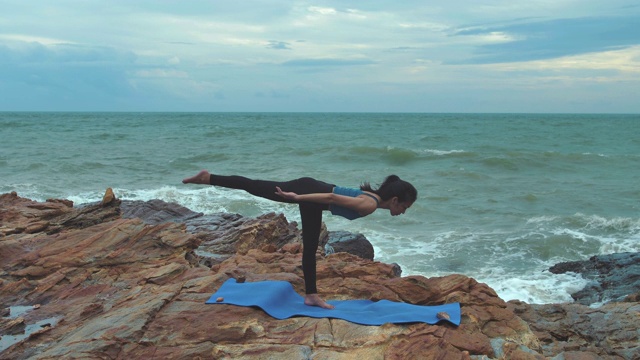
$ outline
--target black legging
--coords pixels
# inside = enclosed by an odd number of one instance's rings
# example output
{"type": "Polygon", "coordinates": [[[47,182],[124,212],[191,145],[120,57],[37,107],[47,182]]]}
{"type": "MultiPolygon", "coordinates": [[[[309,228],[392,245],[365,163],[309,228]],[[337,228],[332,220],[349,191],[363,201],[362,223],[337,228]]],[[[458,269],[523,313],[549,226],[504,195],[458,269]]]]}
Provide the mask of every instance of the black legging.
{"type": "MultiPolygon", "coordinates": [[[[210,175],[210,184],[227,188],[244,190],[256,196],[279,202],[290,203],[295,203],[294,201],[285,199],[276,194],[276,186],[280,187],[284,192],[294,192],[298,194],[323,193],[330,193],[335,186],[309,177],[305,177],[294,180],[283,182],[255,180],[240,176],[230,176],[210,175]]],[[[306,294],[317,294],[316,281],[316,253],[319,242],[322,220],[322,210],[328,210],[328,205],[309,202],[299,202],[302,226],[303,248],[302,266],[304,277],[306,294]]]]}

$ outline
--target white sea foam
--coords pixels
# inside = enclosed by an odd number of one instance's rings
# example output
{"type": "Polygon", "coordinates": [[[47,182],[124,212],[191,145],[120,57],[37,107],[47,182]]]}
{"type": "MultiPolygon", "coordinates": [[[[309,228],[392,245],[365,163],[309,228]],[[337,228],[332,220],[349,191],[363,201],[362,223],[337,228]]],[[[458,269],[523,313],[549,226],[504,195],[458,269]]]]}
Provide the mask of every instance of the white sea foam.
{"type": "Polygon", "coordinates": [[[455,154],[465,153],[465,150],[445,150],[429,149],[425,149],[420,151],[420,152],[433,155],[440,156],[455,154]]]}
{"type": "Polygon", "coordinates": [[[556,221],[559,217],[557,216],[548,215],[544,216],[539,216],[533,217],[527,220],[527,224],[533,224],[550,223],[556,221]]]}
{"type": "Polygon", "coordinates": [[[505,301],[514,300],[519,300],[534,304],[573,302],[570,294],[581,290],[589,282],[577,274],[572,273],[558,274],[553,274],[547,271],[536,271],[525,275],[503,274],[488,274],[485,276],[479,276],[477,280],[484,282],[495,290],[498,295],[505,301]]]}
{"type": "Polygon", "coordinates": [[[609,254],[627,252],[640,252],[640,234],[635,234],[625,239],[611,238],[599,238],[602,244],[599,249],[599,254],[609,254]]]}
{"type": "Polygon", "coordinates": [[[585,228],[592,229],[612,229],[617,231],[621,231],[640,232],[640,218],[626,218],[622,217],[608,218],[596,215],[586,215],[578,212],[575,216],[579,218],[586,223],[585,228]]]}

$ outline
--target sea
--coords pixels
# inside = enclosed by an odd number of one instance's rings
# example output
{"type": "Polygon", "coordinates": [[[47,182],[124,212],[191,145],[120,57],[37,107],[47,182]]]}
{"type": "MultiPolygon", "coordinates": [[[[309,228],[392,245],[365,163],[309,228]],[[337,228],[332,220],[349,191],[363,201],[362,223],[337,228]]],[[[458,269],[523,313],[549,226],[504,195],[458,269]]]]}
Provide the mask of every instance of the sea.
{"type": "Polygon", "coordinates": [[[52,198],[70,199],[77,205],[99,201],[109,186],[120,199],[139,200],[158,199],[179,204],[201,213],[229,212],[254,217],[269,212],[282,212],[291,221],[300,221],[297,206],[268,201],[237,190],[181,183],[182,179],[205,169],[217,174],[238,175],[267,180],[287,180],[307,176],[342,186],[357,187],[366,180],[375,186],[392,173],[412,183],[418,190],[418,200],[404,215],[393,217],[382,208],[369,216],[351,221],[325,213],[323,219],[331,231],[344,230],[365,235],[373,243],[376,261],[400,264],[404,275],[441,276],[460,273],[489,285],[505,300],[515,299],[538,304],[573,301],[570,294],[583,288],[587,281],[575,274],[551,274],[548,269],[558,262],[586,260],[595,255],[640,251],[640,114],[537,114],[325,113],[164,113],[0,112],[0,193],[17,192],[19,196],[41,201],[52,198]]]}

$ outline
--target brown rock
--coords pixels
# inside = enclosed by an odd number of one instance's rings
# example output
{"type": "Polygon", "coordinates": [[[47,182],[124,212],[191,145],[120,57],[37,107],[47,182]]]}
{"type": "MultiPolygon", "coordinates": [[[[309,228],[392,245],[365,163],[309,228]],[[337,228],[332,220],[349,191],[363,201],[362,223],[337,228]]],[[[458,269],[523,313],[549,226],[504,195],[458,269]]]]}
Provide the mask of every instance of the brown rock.
{"type": "Polygon", "coordinates": [[[19,318],[12,319],[0,318],[0,334],[5,335],[14,335],[21,334],[25,332],[26,325],[23,317],[17,317],[19,318]]]}
{"type": "Polygon", "coordinates": [[[63,216],[73,211],[73,208],[68,204],[71,202],[55,201],[49,201],[42,203],[35,202],[29,199],[21,198],[14,192],[0,195],[0,225],[0,234],[4,236],[15,234],[28,233],[35,233],[45,230],[53,221],[52,220],[63,216]]]}
{"type": "Polygon", "coordinates": [[[24,304],[41,304],[40,309],[24,314],[24,325],[41,324],[41,329],[0,353],[0,358],[22,359],[39,358],[207,358],[422,359],[478,359],[483,358],[540,359],[544,357],[598,354],[607,359],[631,359],[637,347],[638,303],[629,302],[623,307],[605,307],[579,313],[570,306],[540,307],[503,302],[489,286],[462,275],[428,278],[420,276],[399,277],[393,265],[368,260],[346,253],[339,253],[324,257],[318,253],[318,286],[325,299],[385,299],[425,305],[459,301],[462,307],[462,323],[457,327],[443,322],[437,326],[420,323],[399,325],[363,326],[336,319],[297,317],[278,321],[257,308],[204,303],[230,276],[248,281],[288,280],[300,294],[304,291],[300,252],[295,244],[299,243],[299,229],[280,215],[268,214],[254,220],[222,215],[220,223],[209,228],[203,223],[192,225],[193,233],[181,224],[169,222],[150,224],[138,219],[121,219],[118,199],[104,207],[100,204],[75,209],[62,202],[36,203],[13,194],[0,195],[0,216],[4,235],[0,239],[0,308],[24,304]],[[228,257],[212,267],[201,266],[194,253],[204,241],[210,249],[229,251],[228,257]],[[29,234],[20,230],[38,222],[49,222],[47,229],[29,234]],[[626,324],[615,329],[614,321],[627,317],[626,324]],[[587,339],[597,339],[599,349],[589,346],[587,339]]]}
{"type": "Polygon", "coordinates": [[[49,225],[49,222],[45,221],[40,221],[38,222],[32,223],[27,226],[23,231],[23,232],[27,234],[31,234],[44,231],[49,225]]]}
{"type": "Polygon", "coordinates": [[[279,250],[282,252],[292,254],[297,254],[302,252],[302,244],[300,243],[289,243],[291,244],[286,244],[279,250]]]}
{"type": "Polygon", "coordinates": [[[255,249],[259,249],[266,245],[265,250],[271,251],[292,243],[301,243],[301,232],[297,227],[297,223],[289,223],[282,214],[269,213],[254,219],[240,217],[227,224],[221,224],[215,230],[199,235],[202,240],[201,250],[214,254],[245,254],[250,250],[255,249]]]}
{"type": "Polygon", "coordinates": [[[112,203],[116,198],[113,192],[112,188],[108,187],[106,190],[101,203],[103,207],[108,205],[112,203]]]}

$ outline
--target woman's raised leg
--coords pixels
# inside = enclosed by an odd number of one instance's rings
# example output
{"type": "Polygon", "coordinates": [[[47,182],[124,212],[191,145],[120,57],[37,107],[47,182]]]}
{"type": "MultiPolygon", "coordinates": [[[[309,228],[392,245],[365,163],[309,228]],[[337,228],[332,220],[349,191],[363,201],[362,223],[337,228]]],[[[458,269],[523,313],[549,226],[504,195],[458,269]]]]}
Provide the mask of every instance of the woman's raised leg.
{"type": "Polygon", "coordinates": [[[206,170],[201,170],[199,173],[191,177],[183,179],[182,182],[186,184],[188,183],[201,184],[210,184],[210,173],[206,170]]]}

